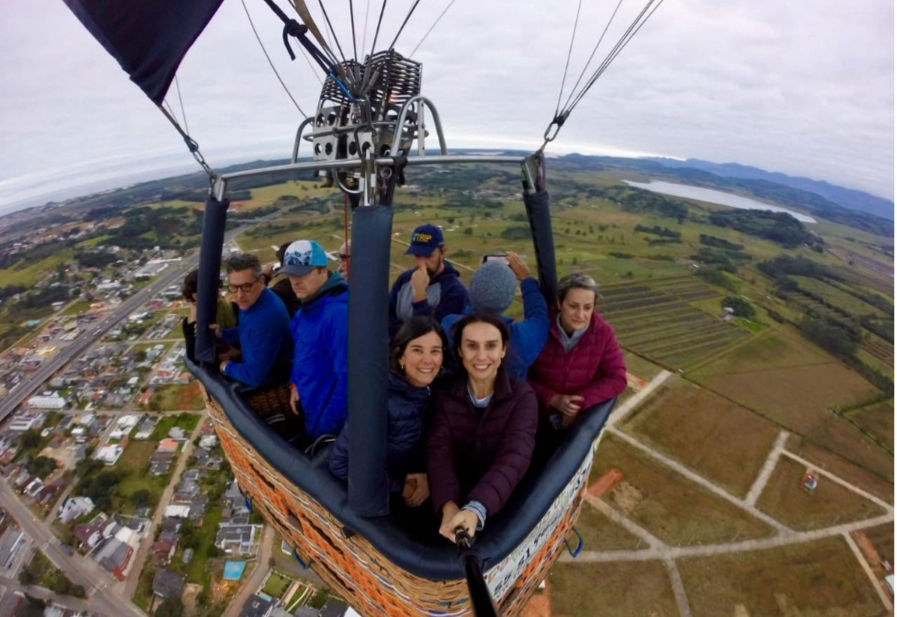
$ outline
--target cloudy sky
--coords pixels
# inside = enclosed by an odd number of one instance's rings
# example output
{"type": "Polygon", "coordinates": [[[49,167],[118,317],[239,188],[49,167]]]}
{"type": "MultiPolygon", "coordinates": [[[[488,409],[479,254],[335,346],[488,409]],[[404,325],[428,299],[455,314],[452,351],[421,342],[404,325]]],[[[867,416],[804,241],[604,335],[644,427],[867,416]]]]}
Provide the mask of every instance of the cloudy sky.
{"type": "MultiPolygon", "coordinates": [[[[739,163],[824,180],[894,199],[894,17],[892,0],[790,0],[667,0],[577,107],[549,151],[667,156],[739,163]]],[[[175,131],[59,0],[31,0],[7,4],[0,29],[0,213],[23,203],[35,203],[132,181],[198,169],[175,131]]],[[[423,62],[423,91],[438,107],[450,147],[510,147],[535,150],[556,106],[578,0],[457,0],[412,57],[423,62]]],[[[212,166],[261,157],[289,157],[295,130],[302,118],[276,81],[252,33],[240,0],[226,0],[182,65],[178,75],[189,128],[212,166]]],[[[313,112],[320,89],[319,77],[301,56],[291,64],[280,41],[280,25],[261,0],[245,0],[264,42],[294,97],[306,112],[313,112]]],[[[616,4],[615,0],[584,0],[563,98],[577,77],[616,4]]],[[[396,45],[399,52],[410,53],[450,0],[422,0],[396,45]]],[[[370,45],[381,1],[354,0],[358,42],[370,45]]],[[[620,11],[595,59],[599,61],[646,0],[622,0],[620,11]]],[[[324,0],[345,52],[352,48],[347,1],[324,0]]],[[[387,1],[381,43],[392,39],[412,0],[387,1]]],[[[176,92],[172,86],[168,100],[180,116],[176,92]]]]}

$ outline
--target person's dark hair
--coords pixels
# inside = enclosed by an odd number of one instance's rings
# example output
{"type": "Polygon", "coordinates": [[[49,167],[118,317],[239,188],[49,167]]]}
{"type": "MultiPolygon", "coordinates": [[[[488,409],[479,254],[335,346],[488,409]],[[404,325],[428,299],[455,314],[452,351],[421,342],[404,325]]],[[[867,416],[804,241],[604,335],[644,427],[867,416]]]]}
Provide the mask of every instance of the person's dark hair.
{"type": "Polygon", "coordinates": [[[558,284],[558,301],[563,302],[568,292],[572,289],[584,289],[593,292],[596,304],[597,302],[599,289],[597,284],[592,277],[584,273],[578,272],[569,274],[561,279],[558,284]]]}
{"type": "Polygon", "coordinates": [[[283,265],[285,254],[287,249],[292,242],[287,242],[280,245],[275,254],[278,261],[283,265]]]}
{"type": "Polygon", "coordinates": [[[228,273],[240,271],[248,269],[252,269],[256,278],[260,277],[262,272],[261,263],[256,255],[244,253],[238,253],[230,256],[226,259],[226,268],[228,273]]]}
{"type": "Polygon", "coordinates": [[[487,323],[494,326],[500,331],[502,340],[503,347],[508,347],[510,336],[510,331],[507,325],[499,316],[488,313],[480,312],[475,312],[465,316],[458,321],[452,326],[453,334],[453,342],[455,351],[460,350],[461,346],[463,330],[469,325],[475,323],[487,323]]]}
{"type": "Polygon", "coordinates": [[[447,350],[448,342],[442,327],[430,316],[414,316],[404,322],[396,334],[391,345],[389,365],[390,371],[400,376],[404,376],[399,361],[411,341],[430,332],[436,332],[441,339],[444,354],[447,350]]]}
{"type": "Polygon", "coordinates": [[[193,296],[197,293],[198,285],[198,269],[192,269],[184,278],[181,291],[185,300],[189,302],[193,302],[195,301],[193,296]]]}

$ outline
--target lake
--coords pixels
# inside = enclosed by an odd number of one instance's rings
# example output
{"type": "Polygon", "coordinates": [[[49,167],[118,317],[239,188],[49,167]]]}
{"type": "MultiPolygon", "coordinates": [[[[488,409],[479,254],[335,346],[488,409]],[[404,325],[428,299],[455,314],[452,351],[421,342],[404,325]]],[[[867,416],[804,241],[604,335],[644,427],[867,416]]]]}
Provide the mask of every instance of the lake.
{"type": "Polygon", "coordinates": [[[631,186],[662,194],[698,200],[739,209],[762,210],[787,213],[803,223],[817,223],[815,219],[805,214],[738,195],[726,192],[699,187],[668,182],[652,180],[646,183],[624,180],[625,183],[631,186]]]}

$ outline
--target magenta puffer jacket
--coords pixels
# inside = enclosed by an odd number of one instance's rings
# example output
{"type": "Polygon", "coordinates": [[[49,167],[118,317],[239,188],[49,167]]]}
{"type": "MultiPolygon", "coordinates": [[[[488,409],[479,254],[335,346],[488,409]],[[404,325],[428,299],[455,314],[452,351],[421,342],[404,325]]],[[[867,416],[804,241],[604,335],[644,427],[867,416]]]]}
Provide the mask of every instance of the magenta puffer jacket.
{"type": "Polygon", "coordinates": [[[501,509],[528,468],[534,447],[538,420],[538,402],[531,388],[524,382],[509,375],[502,365],[497,376],[493,398],[485,409],[475,409],[468,395],[466,375],[459,376],[434,396],[434,413],[427,444],[427,471],[432,503],[438,514],[447,501],[454,500],[460,508],[470,501],[480,501],[490,517],[501,509]]]}
{"type": "Polygon", "coordinates": [[[557,324],[557,312],[553,311],[550,320],[550,329],[548,339],[540,355],[529,368],[528,381],[537,394],[543,414],[550,414],[549,402],[555,394],[575,394],[583,397],[582,410],[617,396],[626,389],[626,369],[623,355],[612,327],[603,320],[597,312],[593,312],[589,328],[568,354],[564,351],[557,324]]]}

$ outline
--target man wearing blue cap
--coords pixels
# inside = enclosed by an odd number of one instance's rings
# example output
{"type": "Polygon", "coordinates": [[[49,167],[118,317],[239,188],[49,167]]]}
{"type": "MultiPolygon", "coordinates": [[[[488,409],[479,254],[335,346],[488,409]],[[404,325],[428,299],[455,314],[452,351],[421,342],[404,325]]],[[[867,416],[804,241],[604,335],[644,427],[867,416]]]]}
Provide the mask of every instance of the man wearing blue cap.
{"type": "Polygon", "coordinates": [[[414,229],[406,254],[413,255],[415,267],[404,272],[397,278],[390,292],[390,336],[394,335],[404,321],[413,316],[432,316],[438,321],[451,314],[462,313],[468,302],[468,293],[460,279],[458,271],[445,260],[444,238],[441,228],[431,224],[424,224],[414,229]]]}
{"type": "Polygon", "coordinates": [[[289,245],[285,252],[281,272],[288,276],[293,290],[300,303],[290,325],[294,344],[290,404],[295,413],[299,414],[300,402],[303,411],[306,436],[311,441],[325,434],[338,435],[347,417],[348,395],[348,286],[340,273],[328,271],[328,256],[319,243],[308,240],[299,240],[289,245]]]}

